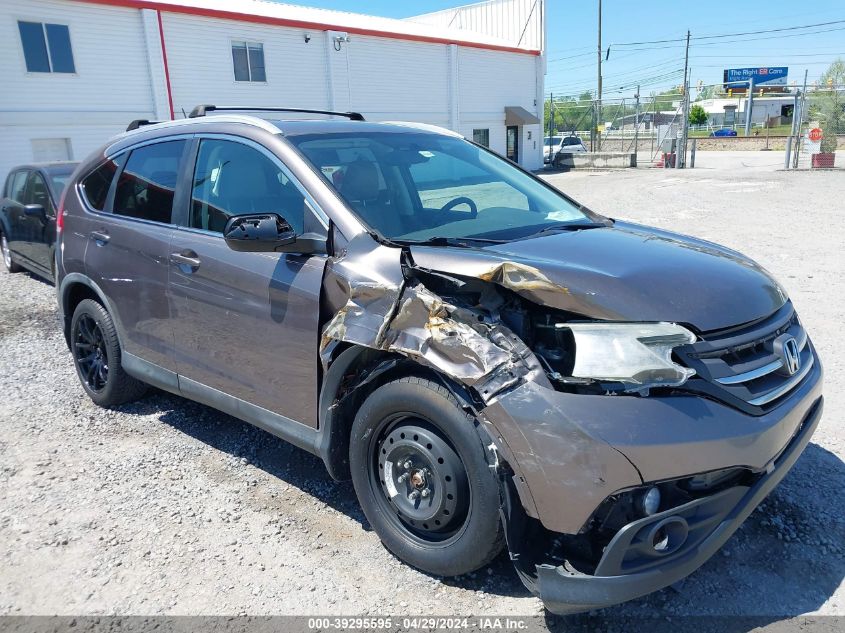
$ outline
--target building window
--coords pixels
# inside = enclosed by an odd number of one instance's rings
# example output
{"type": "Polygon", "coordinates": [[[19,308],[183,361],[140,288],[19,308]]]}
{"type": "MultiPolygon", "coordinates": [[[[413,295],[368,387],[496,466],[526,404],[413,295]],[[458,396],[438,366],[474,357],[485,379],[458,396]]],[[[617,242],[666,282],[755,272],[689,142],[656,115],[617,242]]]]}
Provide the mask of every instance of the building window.
{"type": "Polygon", "coordinates": [[[64,73],[75,73],[75,68],[69,33],[68,25],[18,21],[18,25],[25,58],[27,72],[64,73]]]}
{"type": "Polygon", "coordinates": [[[31,143],[33,160],[37,162],[58,161],[67,161],[72,159],[71,142],[70,138],[48,138],[44,139],[31,139],[31,143]]]}
{"type": "Polygon", "coordinates": [[[262,43],[240,41],[232,42],[232,51],[235,79],[237,81],[262,82],[266,82],[263,45],[262,43]]]}
{"type": "Polygon", "coordinates": [[[486,147],[489,147],[489,128],[485,128],[483,129],[473,129],[473,140],[474,142],[486,147]]]}

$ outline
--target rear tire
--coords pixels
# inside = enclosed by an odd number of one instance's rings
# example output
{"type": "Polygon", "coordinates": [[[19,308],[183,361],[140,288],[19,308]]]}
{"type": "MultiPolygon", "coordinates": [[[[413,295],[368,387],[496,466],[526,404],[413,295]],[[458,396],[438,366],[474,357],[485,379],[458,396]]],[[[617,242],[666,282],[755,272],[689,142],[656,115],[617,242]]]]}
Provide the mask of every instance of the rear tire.
{"type": "Polygon", "coordinates": [[[86,299],[79,303],[74,311],[71,323],[71,349],[77,374],[84,389],[95,404],[108,408],[136,400],[143,396],[147,389],[147,385],[125,373],[121,365],[121,350],[114,323],[108,311],[96,300],[86,299]]]}
{"type": "Polygon", "coordinates": [[[354,420],[350,441],[350,462],[353,484],[365,515],[385,546],[401,560],[425,572],[443,576],[462,575],[490,563],[502,549],[504,538],[499,512],[500,503],[498,481],[485,456],[485,449],[477,429],[478,422],[465,412],[453,395],[440,384],[419,377],[407,377],[380,386],[364,402],[354,420]]]}
{"type": "Polygon", "coordinates": [[[21,266],[14,262],[13,258],[6,235],[0,230],[0,254],[2,257],[4,266],[8,272],[14,274],[22,271],[23,269],[21,266]]]}

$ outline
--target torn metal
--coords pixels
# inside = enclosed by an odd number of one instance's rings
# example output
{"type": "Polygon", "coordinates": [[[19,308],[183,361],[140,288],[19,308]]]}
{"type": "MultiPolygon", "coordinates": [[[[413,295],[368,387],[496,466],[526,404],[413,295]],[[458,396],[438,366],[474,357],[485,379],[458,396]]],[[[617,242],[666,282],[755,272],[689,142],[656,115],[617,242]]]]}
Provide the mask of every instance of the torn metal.
{"type": "MultiPolygon", "coordinates": [[[[406,280],[402,272],[402,250],[381,246],[374,251],[371,247],[364,252],[353,239],[344,255],[329,263],[325,283],[327,308],[334,312],[322,330],[321,353],[324,364],[329,361],[333,347],[340,342],[348,342],[409,357],[473,388],[484,402],[488,402],[498,394],[526,380],[545,378],[545,372],[534,354],[518,336],[480,306],[456,305],[445,300],[417,280],[406,280]]],[[[489,271],[491,276],[514,283],[551,283],[518,267],[501,267],[500,272],[489,271]]],[[[495,305],[497,299],[486,292],[482,299],[486,304],[495,305]]]]}

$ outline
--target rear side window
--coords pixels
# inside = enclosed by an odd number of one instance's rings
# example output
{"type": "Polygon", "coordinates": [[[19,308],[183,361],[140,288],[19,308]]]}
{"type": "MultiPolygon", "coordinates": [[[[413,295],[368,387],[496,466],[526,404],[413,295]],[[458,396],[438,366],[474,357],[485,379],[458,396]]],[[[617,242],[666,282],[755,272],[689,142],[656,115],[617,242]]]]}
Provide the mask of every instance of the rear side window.
{"type": "Polygon", "coordinates": [[[113,213],[120,215],[170,224],[174,200],[174,194],[181,161],[186,141],[178,140],[158,143],[141,147],[132,151],[118,180],[113,207],[113,213]]]}
{"type": "Polygon", "coordinates": [[[84,197],[90,207],[100,211],[104,210],[110,187],[113,179],[117,171],[119,158],[108,160],[81,181],[80,187],[84,197]]]}

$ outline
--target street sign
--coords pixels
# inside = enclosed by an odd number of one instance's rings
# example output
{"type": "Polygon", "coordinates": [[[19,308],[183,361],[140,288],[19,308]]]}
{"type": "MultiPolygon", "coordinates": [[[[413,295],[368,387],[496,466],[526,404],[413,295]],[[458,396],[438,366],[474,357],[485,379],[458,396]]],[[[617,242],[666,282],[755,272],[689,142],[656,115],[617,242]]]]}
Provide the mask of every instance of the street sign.
{"type": "Polygon", "coordinates": [[[817,142],[821,140],[823,135],[822,134],[822,130],[819,128],[814,128],[809,131],[808,136],[809,140],[813,142],[817,142]]]}

